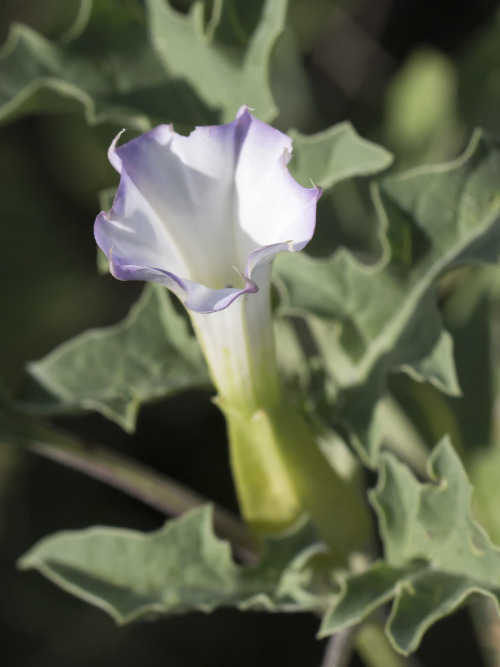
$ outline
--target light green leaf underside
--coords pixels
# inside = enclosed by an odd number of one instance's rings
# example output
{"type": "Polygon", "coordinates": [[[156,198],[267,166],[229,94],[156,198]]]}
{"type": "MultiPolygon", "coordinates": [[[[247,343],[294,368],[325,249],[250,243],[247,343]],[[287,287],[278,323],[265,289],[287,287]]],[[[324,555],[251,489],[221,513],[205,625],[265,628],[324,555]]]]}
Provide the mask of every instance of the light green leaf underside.
{"type": "Polygon", "coordinates": [[[387,168],[392,163],[392,155],[385,149],[360,137],[349,122],[345,122],[334,126],[322,132],[312,135],[304,135],[294,130],[289,133],[293,141],[293,158],[290,164],[290,170],[295,179],[307,187],[311,187],[311,181],[324,189],[332,188],[336,183],[351,177],[377,173],[387,168]]]}
{"type": "Polygon", "coordinates": [[[369,464],[376,463],[379,440],[372,428],[373,410],[382,393],[387,373],[392,370],[405,369],[415,377],[430,381],[452,394],[458,391],[450,340],[443,330],[436,297],[437,281],[445,271],[465,262],[496,262],[500,247],[500,149],[494,141],[477,133],[464,156],[449,164],[417,169],[395,177],[387,177],[374,192],[375,203],[387,234],[389,246],[386,259],[374,267],[365,267],[342,249],[330,259],[319,261],[303,255],[290,257],[284,254],[276,259],[276,269],[285,294],[285,309],[333,322],[330,345],[322,344],[324,354],[332,356],[324,364],[331,369],[333,383],[337,389],[335,419],[345,422],[353,433],[362,455],[369,464]]]}
{"type": "Polygon", "coordinates": [[[500,550],[493,545],[488,535],[472,516],[470,511],[472,490],[460,461],[449,441],[445,439],[434,450],[428,465],[430,483],[420,483],[405,465],[389,454],[384,454],[380,482],[370,497],[379,519],[387,562],[378,562],[364,573],[349,577],[344,581],[343,592],[323,620],[321,635],[326,636],[360,621],[381,605],[393,600],[392,609],[386,628],[390,640],[399,651],[406,654],[416,650],[426,630],[442,617],[451,613],[469,598],[480,595],[492,598],[498,608],[500,601],[500,550]]]}
{"type": "MultiPolygon", "coordinates": [[[[244,103],[255,109],[256,116],[265,121],[271,121],[277,114],[269,83],[269,62],[273,46],[284,28],[287,5],[287,0],[268,0],[264,3],[259,23],[250,37],[245,51],[225,47],[214,39],[214,29],[204,30],[204,3],[195,1],[188,16],[177,13],[165,0],[146,0],[149,26],[153,47],[169,73],[187,81],[209,107],[220,110],[222,123],[233,120],[239,107],[244,103]]],[[[215,0],[213,12],[217,16],[221,16],[227,23],[232,3],[222,0],[215,0]]]]}
{"type": "Polygon", "coordinates": [[[46,538],[33,547],[19,562],[21,569],[38,569],[42,574],[65,590],[106,611],[120,624],[153,614],[180,613],[193,610],[210,611],[221,606],[235,606],[241,609],[300,611],[316,608],[325,602],[307,591],[312,576],[306,562],[319,548],[310,525],[303,522],[288,533],[268,541],[265,554],[257,566],[238,566],[232,559],[229,543],[218,539],[213,532],[211,506],[205,506],[168,522],[162,529],[150,534],[112,528],[96,527],[87,530],[62,532],[46,538]]]}
{"type": "Polygon", "coordinates": [[[129,431],[134,429],[137,412],[141,403],[168,396],[191,387],[209,385],[208,373],[200,350],[195,338],[190,333],[185,319],[175,311],[166,289],[150,283],[125,320],[115,326],[88,331],[63,344],[39,361],[30,364],[29,370],[42,386],[60,401],[58,408],[72,409],[79,408],[97,410],[129,431]]]}

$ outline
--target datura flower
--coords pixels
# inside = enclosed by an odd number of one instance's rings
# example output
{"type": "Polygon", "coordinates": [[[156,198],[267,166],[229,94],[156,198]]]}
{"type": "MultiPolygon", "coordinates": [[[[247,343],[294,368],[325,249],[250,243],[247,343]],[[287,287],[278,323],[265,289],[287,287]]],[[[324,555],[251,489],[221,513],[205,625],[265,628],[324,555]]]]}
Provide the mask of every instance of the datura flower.
{"type": "Polygon", "coordinates": [[[221,398],[234,401],[239,394],[243,402],[259,403],[277,388],[269,305],[271,260],[280,251],[301,251],[313,235],[319,188],[304,188],[296,182],[287,169],[292,147],[289,137],[253,117],[246,107],[242,107],[234,122],[219,126],[197,127],[188,137],[177,134],[172,126],[162,125],[122,146],[117,146],[118,136],[110,147],[109,160],[122,177],[112,209],[98,216],[95,226],[96,241],[109,258],[112,275],[122,280],[147,280],[162,284],[178,296],[189,311],[221,398]]]}
{"type": "Polygon", "coordinates": [[[111,211],[99,215],[95,224],[95,240],[108,257],[112,274],[122,280],[145,280],[160,283],[177,295],[188,310],[218,393],[218,402],[227,419],[233,472],[243,514],[255,528],[268,530],[285,528],[305,510],[317,518],[326,504],[333,526],[342,485],[331,481],[333,473],[321,455],[302,417],[283,395],[276,366],[270,304],[270,275],[272,259],[281,251],[301,251],[313,236],[319,187],[304,188],[295,181],[287,169],[292,147],[290,138],[252,116],[247,107],[240,108],[235,121],[221,126],[198,127],[187,137],[177,134],[172,126],[162,125],[118,147],[119,134],[109,149],[109,160],[122,177],[111,211]]]}

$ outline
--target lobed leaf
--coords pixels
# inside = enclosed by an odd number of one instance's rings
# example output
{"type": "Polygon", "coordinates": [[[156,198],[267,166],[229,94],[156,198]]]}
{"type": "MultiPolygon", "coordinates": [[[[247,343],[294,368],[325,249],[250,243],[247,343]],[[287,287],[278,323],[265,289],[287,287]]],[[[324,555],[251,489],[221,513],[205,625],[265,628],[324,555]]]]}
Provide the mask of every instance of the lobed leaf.
{"type": "Polygon", "coordinates": [[[128,431],[133,431],[140,403],[168,396],[191,387],[209,385],[208,373],[196,339],[189,332],[186,320],[176,312],[166,290],[153,284],[148,284],[139,300],[125,320],[115,326],[88,331],[64,343],[41,360],[30,364],[29,371],[43,387],[58,399],[57,409],[75,410],[75,408],[96,410],[128,431]]]}
{"type": "Polygon", "coordinates": [[[392,163],[392,155],[385,149],[360,137],[349,122],[344,122],[331,127],[326,130],[313,135],[305,135],[293,130],[289,133],[293,141],[293,149],[294,157],[290,164],[290,170],[295,179],[305,186],[310,187],[311,181],[324,189],[330,188],[339,182],[352,177],[377,173],[387,168],[392,163]]]}
{"type": "Polygon", "coordinates": [[[193,610],[208,612],[222,606],[234,606],[240,609],[299,611],[314,609],[325,602],[307,590],[313,576],[306,562],[320,549],[309,524],[302,522],[291,531],[268,541],[265,554],[257,566],[239,566],[232,559],[229,543],[218,539],[212,530],[212,508],[206,505],[168,522],[162,529],[150,534],[112,528],[96,527],[81,531],[66,531],[43,539],[21,558],[19,565],[23,569],[35,569],[65,590],[106,611],[120,624],[155,614],[180,613],[193,610]]]}
{"type": "Polygon", "coordinates": [[[436,296],[437,284],[443,273],[466,262],[496,262],[500,247],[500,198],[498,192],[500,173],[500,147],[496,141],[476,133],[464,156],[452,163],[416,169],[398,176],[386,178],[374,192],[375,203],[387,234],[388,247],[385,259],[375,267],[363,266],[343,248],[327,261],[319,261],[306,256],[278,257],[276,263],[279,279],[285,291],[284,309],[337,323],[329,346],[323,344],[323,354],[332,356],[326,363],[337,389],[335,421],[342,421],[350,430],[363,458],[371,465],[376,464],[380,437],[375,428],[375,413],[377,404],[384,392],[387,374],[395,370],[407,370],[415,377],[430,381],[452,394],[458,391],[450,340],[443,329],[436,296]],[[339,350],[348,363],[337,364],[339,350]]]}
{"type": "Polygon", "coordinates": [[[58,42],[50,41],[27,26],[19,24],[13,24],[8,38],[0,53],[0,123],[31,113],[83,113],[90,124],[110,123],[142,131],[149,129],[154,120],[200,123],[216,119],[185,82],[177,80],[168,73],[148,42],[144,21],[136,3],[114,1],[106,4],[98,3],[83,3],[89,9],[81,12],[63,39],[58,42]]]}
{"type": "Polygon", "coordinates": [[[58,41],[51,41],[25,25],[13,24],[7,41],[0,53],[0,123],[31,113],[83,113],[88,123],[110,123],[142,131],[159,122],[175,122],[181,127],[231,121],[242,104],[251,104],[260,118],[270,121],[278,114],[270,86],[270,64],[273,47],[284,30],[287,0],[268,0],[264,3],[254,3],[251,8],[234,0],[215,0],[209,20],[205,20],[206,3],[198,1],[193,4],[188,15],[180,14],[165,0],[147,0],[144,10],[137,2],[117,0],[101,3],[81,0],[79,11],[73,22],[58,41]]]}
{"type": "Polygon", "coordinates": [[[188,82],[208,106],[219,111],[222,123],[232,121],[241,105],[246,103],[254,108],[259,118],[270,122],[277,114],[269,82],[269,64],[272,50],[279,36],[283,32],[288,0],[266,0],[262,9],[260,20],[248,40],[246,49],[238,49],[215,39],[221,35],[221,29],[217,32],[217,25],[224,26],[224,41],[228,42],[227,27],[235,34],[233,41],[238,41],[239,24],[233,20],[234,9],[230,0],[216,0],[212,13],[212,23],[205,27],[204,3],[196,1],[187,16],[179,13],[163,0],[146,0],[149,28],[153,47],[169,73],[188,82]]]}
{"type": "Polygon", "coordinates": [[[466,601],[479,595],[490,597],[500,609],[500,549],[493,545],[485,530],[471,515],[471,487],[458,457],[449,441],[445,438],[435,449],[429,460],[428,471],[431,482],[420,483],[409,469],[388,452],[384,454],[379,484],[370,497],[378,517],[387,561],[375,563],[365,572],[346,578],[341,595],[324,618],[320,634],[326,636],[360,621],[386,602],[394,600],[386,628],[390,640],[400,652],[408,654],[417,648],[426,630],[442,617],[451,613],[466,601]]]}

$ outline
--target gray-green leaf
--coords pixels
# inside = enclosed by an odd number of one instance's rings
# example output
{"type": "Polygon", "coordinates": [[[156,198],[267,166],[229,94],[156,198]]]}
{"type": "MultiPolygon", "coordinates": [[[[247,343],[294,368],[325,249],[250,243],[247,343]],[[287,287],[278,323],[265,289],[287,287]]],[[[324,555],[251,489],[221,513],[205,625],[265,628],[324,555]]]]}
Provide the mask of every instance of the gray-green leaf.
{"type": "Polygon", "coordinates": [[[110,123],[142,131],[149,129],[154,121],[176,121],[182,123],[202,123],[216,120],[186,82],[177,80],[168,73],[148,42],[143,16],[136,3],[114,2],[94,3],[92,11],[82,16],[80,22],[63,42],[52,42],[25,25],[14,24],[0,55],[0,122],[5,122],[30,113],[83,113],[88,123],[110,123]]]}
{"type": "Polygon", "coordinates": [[[65,590],[105,610],[120,624],[153,614],[180,613],[193,610],[210,611],[221,606],[235,606],[241,609],[304,611],[322,606],[325,601],[307,590],[313,576],[306,562],[321,549],[309,524],[302,522],[294,530],[268,541],[265,555],[257,566],[238,566],[232,559],[229,543],[218,539],[213,532],[211,506],[205,506],[168,522],[162,529],[150,534],[112,528],[96,527],[87,530],[63,532],[46,538],[33,547],[19,562],[22,569],[36,569],[65,590]]]}
{"type": "Polygon", "coordinates": [[[285,308],[335,322],[337,326],[331,345],[332,357],[327,367],[336,368],[336,353],[340,347],[350,363],[340,364],[332,379],[337,388],[335,419],[342,421],[350,428],[365,460],[371,464],[376,463],[379,439],[373,431],[373,409],[384,392],[387,372],[410,368],[413,375],[431,381],[453,394],[458,391],[449,340],[444,336],[436,295],[437,282],[444,272],[466,262],[496,262],[500,247],[500,146],[494,140],[476,133],[465,155],[452,163],[416,169],[398,176],[386,178],[375,191],[375,201],[388,238],[389,246],[386,259],[373,268],[359,263],[344,249],[325,261],[318,261],[305,256],[278,256],[276,263],[279,278],[285,289],[285,308]]]}
{"type": "Polygon", "coordinates": [[[290,164],[290,170],[295,179],[305,186],[310,187],[311,181],[324,189],[332,188],[336,183],[351,177],[377,173],[388,167],[392,161],[392,155],[385,149],[360,137],[348,121],[331,127],[324,131],[313,135],[305,135],[293,130],[289,133],[293,141],[293,149],[294,157],[290,164]]]}
{"type": "Polygon", "coordinates": [[[231,24],[231,3],[226,0],[215,0],[212,17],[216,19],[216,24],[209,24],[207,30],[204,25],[204,3],[195,1],[188,16],[179,13],[163,0],[146,0],[149,26],[153,47],[169,73],[188,82],[210,108],[220,110],[222,122],[233,121],[237,111],[242,104],[247,104],[254,108],[257,116],[263,120],[270,121],[276,116],[277,112],[269,84],[269,63],[273,46],[284,28],[287,0],[266,0],[262,9],[260,20],[249,40],[247,48],[243,50],[226,46],[215,39],[217,23],[231,24]]]}
{"type": "Polygon", "coordinates": [[[429,483],[420,483],[407,467],[390,454],[384,454],[382,471],[379,483],[371,498],[379,519],[387,562],[378,562],[365,572],[348,578],[343,582],[343,591],[334,605],[324,618],[321,635],[329,635],[360,621],[381,605],[394,599],[386,630],[393,645],[405,655],[415,650],[426,630],[442,617],[451,613],[470,597],[480,595],[492,598],[498,609],[500,602],[500,550],[494,546],[486,532],[471,515],[471,487],[458,457],[449,441],[445,439],[435,449],[428,463],[429,483]]]}
{"type": "Polygon", "coordinates": [[[140,299],[123,322],[111,327],[88,331],[61,345],[41,360],[30,364],[29,370],[42,386],[59,400],[58,408],[70,410],[77,408],[97,410],[129,431],[134,429],[136,416],[141,403],[171,395],[194,386],[209,386],[209,379],[204,360],[196,340],[190,333],[185,319],[175,311],[166,289],[148,283],[140,299]]]}

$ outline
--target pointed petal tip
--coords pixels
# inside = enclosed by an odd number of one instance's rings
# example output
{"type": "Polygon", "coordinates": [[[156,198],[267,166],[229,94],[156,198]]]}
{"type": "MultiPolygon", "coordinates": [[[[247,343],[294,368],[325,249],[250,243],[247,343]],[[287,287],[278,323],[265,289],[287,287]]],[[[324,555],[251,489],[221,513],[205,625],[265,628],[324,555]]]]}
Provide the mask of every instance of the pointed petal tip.
{"type": "MultiPolygon", "coordinates": [[[[240,153],[239,171],[233,178],[240,194],[248,192],[248,229],[254,231],[256,219],[261,219],[256,213],[271,209],[270,219],[274,224],[276,216],[285,220],[271,234],[265,233],[267,222],[252,240],[256,243],[235,259],[240,266],[246,260],[244,273],[236,269],[246,284],[241,288],[229,287],[214,289],[193,281],[198,272],[182,268],[172,260],[167,261],[168,254],[155,252],[130,252],[128,232],[132,228],[125,205],[130,200],[135,206],[135,190],[130,186],[139,169],[137,157],[150,151],[159,151],[177,136],[172,125],[161,125],[121,146],[117,146],[123,130],[115,138],[109,150],[110,163],[122,174],[117,197],[121,197],[119,207],[114,203],[110,213],[100,212],[93,227],[97,244],[109,258],[112,275],[121,280],[143,280],[157,282],[174,292],[187,308],[194,312],[208,314],[227,308],[239,297],[260,291],[258,285],[252,278],[252,271],[260,264],[269,264],[277,253],[282,251],[297,252],[305,247],[313,235],[315,224],[314,208],[323,190],[311,181],[312,188],[303,187],[292,177],[286,166],[292,156],[291,138],[253,116],[249,105],[242,105],[236,114],[236,120],[226,125],[200,128],[208,133],[215,144],[232,137],[232,146],[237,146],[240,153]],[[260,178],[265,180],[267,173],[274,177],[278,159],[286,173],[277,177],[278,191],[270,187],[268,200],[255,211],[254,183],[260,178]],[[155,267],[164,266],[176,271],[177,275],[155,267]],[[183,280],[179,275],[190,276],[183,280]]],[[[188,141],[196,143],[195,136],[179,138],[183,154],[187,151],[188,141]]],[[[164,195],[164,183],[159,179],[160,186],[153,193],[157,193],[160,200],[164,195]]],[[[202,145],[207,144],[207,136],[194,130],[193,134],[202,137],[202,145]]],[[[193,267],[200,258],[194,253],[190,260],[193,267]]],[[[151,182],[151,174],[160,172],[143,168],[151,182]]],[[[217,245],[214,259],[220,260],[220,253],[217,245]]],[[[198,167],[195,163],[188,168],[194,173],[198,167]]],[[[247,229],[240,220],[242,230],[247,234],[247,229]]],[[[205,248],[204,244],[197,239],[198,246],[205,248]]],[[[140,230],[142,218],[135,227],[140,230]]],[[[134,179],[133,188],[139,188],[134,179]]]]}
{"type": "Polygon", "coordinates": [[[122,163],[121,159],[118,156],[116,151],[117,144],[122,134],[126,131],[124,127],[115,137],[110,146],[107,153],[109,161],[118,173],[121,173],[122,163]]]}
{"type": "Polygon", "coordinates": [[[311,179],[311,183],[313,187],[312,189],[316,191],[316,202],[320,199],[323,193],[323,189],[321,186],[317,186],[311,179]]]}
{"type": "Polygon", "coordinates": [[[106,254],[109,260],[111,275],[120,281],[151,281],[162,285],[174,293],[188,310],[201,314],[211,314],[226,309],[236,300],[244,295],[258,292],[259,288],[255,281],[238,271],[245,282],[244,288],[231,288],[213,289],[196,282],[185,279],[163,269],[123,264],[121,259],[113,256],[113,247],[106,254]]]}
{"type": "Polygon", "coordinates": [[[251,111],[255,111],[255,109],[246,104],[243,104],[238,110],[236,116],[236,120],[237,120],[242,116],[246,114],[252,116],[251,111]]]}
{"type": "Polygon", "coordinates": [[[184,306],[195,313],[204,314],[208,315],[228,308],[233,302],[247,294],[259,292],[259,286],[251,279],[243,276],[246,283],[245,287],[240,289],[236,288],[210,289],[195,283],[190,283],[187,292],[187,298],[183,299],[184,306]]]}

